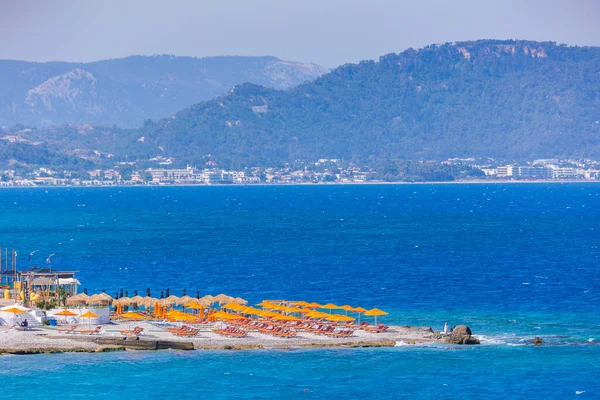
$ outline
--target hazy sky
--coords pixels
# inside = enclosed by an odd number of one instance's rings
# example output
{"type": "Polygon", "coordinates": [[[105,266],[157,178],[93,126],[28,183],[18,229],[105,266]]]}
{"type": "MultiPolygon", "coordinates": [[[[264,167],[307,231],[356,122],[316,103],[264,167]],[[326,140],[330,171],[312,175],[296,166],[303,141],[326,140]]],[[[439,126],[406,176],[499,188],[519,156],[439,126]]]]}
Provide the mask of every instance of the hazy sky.
{"type": "Polygon", "coordinates": [[[375,59],[381,55],[430,44],[483,38],[548,40],[575,45],[600,45],[600,0],[524,0],[520,1],[504,0],[394,0],[214,0],[210,1],[144,0],[39,0],[0,0],[0,59],[89,61],[138,54],[168,54],[198,56],[231,55],[272,55],[288,60],[316,62],[328,67],[364,59],[375,59]]]}

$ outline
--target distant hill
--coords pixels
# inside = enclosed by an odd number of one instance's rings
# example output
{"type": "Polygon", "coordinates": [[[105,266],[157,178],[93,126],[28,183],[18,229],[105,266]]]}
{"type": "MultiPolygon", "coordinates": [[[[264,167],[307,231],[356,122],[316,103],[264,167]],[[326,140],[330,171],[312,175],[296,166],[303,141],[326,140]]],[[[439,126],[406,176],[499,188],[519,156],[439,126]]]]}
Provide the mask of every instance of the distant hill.
{"type": "Polygon", "coordinates": [[[546,42],[484,40],[430,46],[382,56],[379,60],[341,66],[311,82],[285,90],[276,90],[252,84],[243,84],[212,100],[196,104],[167,118],[145,124],[137,129],[124,130],[106,126],[86,127],[60,127],[28,134],[33,140],[49,141],[50,148],[93,149],[132,159],[153,157],[159,155],[174,157],[180,162],[201,163],[208,154],[222,166],[274,165],[299,159],[311,161],[321,158],[335,158],[381,166],[389,160],[416,159],[440,159],[469,156],[526,159],[545,157],[600,157],[600,47],[569,47],[546,42]]]}
{"type": "Polygon", "coordinates": [[[316,64],[287,62],[274,57],[237,57],[231,56],[199,58],[166,56],[138,56],[88,63],[49,62],[45,63],[0,60],[0,125],[26,124],[35,126],[65,124],[116,124],[123,127],[141,126],[144,120],[165,117],[191,104],[210,99],[229,90],[235,85],[247,82],[278,89],[286,89],[316,78],[328,70],[316,64]]]}

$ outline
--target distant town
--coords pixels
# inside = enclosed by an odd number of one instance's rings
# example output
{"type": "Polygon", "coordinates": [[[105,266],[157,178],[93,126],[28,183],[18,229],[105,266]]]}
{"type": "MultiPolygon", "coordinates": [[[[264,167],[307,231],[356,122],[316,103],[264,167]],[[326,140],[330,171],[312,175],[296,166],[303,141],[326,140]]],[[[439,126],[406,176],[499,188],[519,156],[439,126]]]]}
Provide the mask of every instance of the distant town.
{"type": "MultiPolygon", "coordinates": [[[[325,183],[370,183],[400,181],[414,181],[409,179],[403,180],[400,172],[400,179],[383,179],[377,169],[357,166],[351,163],[345,163],[338,159],[320,159],[311,163],[300,162],[293,166],[286,165],[278,168],[268,168],[254,167],[241,170],[229,170],[218,168],[214,162],[210,161],[200,168],[194,166],[176,167],[172,159],[159,157],[151,160],[158,166],[150,168],[141,168],[134,162],[122,162],[109,169],[98,169],[86,171],[59,171],[42,167],[30,171],[22,172],[10,169],[0,171],[0,186],[9,187],[60,186],[165,185],[227,185],[325,183]]],[[[460,171],[449,180],[468,182],[478,180],[523,181],[600,180],[600,161],[584,159],[580,160],[541,159],[518,163],[503,163],[493,159],[453,158],[442,161],[417,161],[416,164],[439,167],[450,167],[455,171],[460,171]],[[469,170],[468,174],[461,176],[461,169],[469,170]]]]}

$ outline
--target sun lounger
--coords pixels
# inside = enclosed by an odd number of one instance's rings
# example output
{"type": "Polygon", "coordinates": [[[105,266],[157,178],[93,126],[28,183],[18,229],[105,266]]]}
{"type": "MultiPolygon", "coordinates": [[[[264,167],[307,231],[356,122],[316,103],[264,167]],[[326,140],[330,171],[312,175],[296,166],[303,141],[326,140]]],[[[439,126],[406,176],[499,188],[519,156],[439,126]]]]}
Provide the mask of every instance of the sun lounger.
{"type": "Polygon", "coordinates": [[[77,327],[78,326],[74,325],[67,328],[57,328],[56,331],[67,334],[72,333],[76,331],[77,327]]]}
{"type": "Polygon", "coordinates": [[[248,332],[249,331],[238,328],[230,327],[228,327],[224,329],[217,329],[213,331],[224,336],[231,337],[239,338],[247,336],[248,332]]]}
{"type": "Polygon", "coordinates": [[[101,330],[101,326],[97,326],[95,329],[89,330],[85,330],[85,329],[74,331],[74,333],[88,334],[91,335],[95,334],[99,334],[101,330]]]}
{"type": "Polygon", "coordinates": [[[367,326],[363,327],[364,330],[368,332],[381,333],[386,332],[389,328],[389,326],[386,326],[382,324],[377,325],[379,326],[367,326]]]}
{"type": "Polygon", "coordinates": [[[144,329],[140,327],[136,327],[132,330],[122,330],[118,331],[123,335],[128,336],[137,336],[141,334],[143,330],[144,329]]]}

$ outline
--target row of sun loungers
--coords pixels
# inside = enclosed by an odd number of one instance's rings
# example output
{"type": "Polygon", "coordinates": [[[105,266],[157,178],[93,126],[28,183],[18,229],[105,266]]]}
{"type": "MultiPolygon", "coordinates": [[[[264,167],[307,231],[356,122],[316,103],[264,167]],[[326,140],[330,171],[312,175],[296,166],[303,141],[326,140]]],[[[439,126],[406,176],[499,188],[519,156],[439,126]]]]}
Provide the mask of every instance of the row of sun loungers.
{"type": "Polygon", "coordinates": [[[77,329],[77,326],[70,326],[72,327],[64,328],[57,328],[56,330],[59,332],[67,334],[89,334],[87,335],[99,334],[102,328],[101,326],[98,326],[94,329],[77,329]]]}
{"type": "Polygon", "coordinates": [[[232,327],[228,327],[224,329],[215,329],[214,332],[224,336],[239,338],[247,336],[248,332],[248,331],[243,329],[232,327]]]}
{"type": "Polygon", "coordinates": [[[200,331],[200,329],[194,328],[185,325],[180,328],[173,328],[175,327],[168,328],[169,332],[177,336],[187,336],[185,337],[196,336],[200,331]]]}

